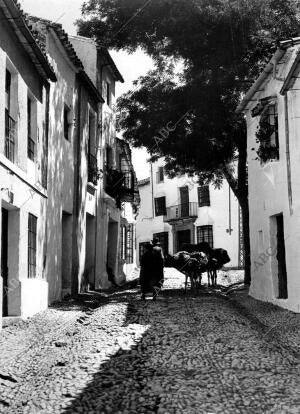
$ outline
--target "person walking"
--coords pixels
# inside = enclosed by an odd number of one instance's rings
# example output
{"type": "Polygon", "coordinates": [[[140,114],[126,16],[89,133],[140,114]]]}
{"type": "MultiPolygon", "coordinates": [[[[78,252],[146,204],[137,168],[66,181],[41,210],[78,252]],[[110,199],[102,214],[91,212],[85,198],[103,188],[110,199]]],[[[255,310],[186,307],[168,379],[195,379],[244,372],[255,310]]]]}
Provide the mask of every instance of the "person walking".
{"type": "Polygon", "coordinates": [[[164,258],[162,249],[158,238],[154,238],[152,241],[152,265],[154,276],[154,282],[155,296],[152,298],[155,300],[157,295],[161,289],[163,285],[164,281],[164,258]]]}
{"type": "Polygon", "coordinates": [[[141,259],[141,266],[140,277],[141,291],[142,295],[140,299],[145,300],[145,295],[148,293],[152,293],[154,302],[155,301],[158,293],[161,289],[164,279],[163,267],[164,261],[162,250],[159,244],[159,240],[155,239],[152,242],[145,245],[145,251],[141,259]]]}

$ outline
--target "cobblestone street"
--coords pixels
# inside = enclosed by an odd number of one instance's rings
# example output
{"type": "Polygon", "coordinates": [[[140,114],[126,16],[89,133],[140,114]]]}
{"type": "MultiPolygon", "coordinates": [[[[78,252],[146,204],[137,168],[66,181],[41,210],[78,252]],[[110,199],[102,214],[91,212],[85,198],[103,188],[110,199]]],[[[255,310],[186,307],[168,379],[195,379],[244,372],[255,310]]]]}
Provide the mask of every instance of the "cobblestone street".
{"type": "Polygon", "coordinates": [[[205,291],[197,296],[182,292],[183,276],[169,271],[164,290],[155,303],[151,299],[142,302],[137,289],[123,290],[106,295],[86,296],[82,303],[64,302],[30,320],[4,329],[0,336],[0,413],[66,413],[239,413],[300,413],[300,386],[299,363],[295,356],[272,341],[230,301],[205,291]]]}

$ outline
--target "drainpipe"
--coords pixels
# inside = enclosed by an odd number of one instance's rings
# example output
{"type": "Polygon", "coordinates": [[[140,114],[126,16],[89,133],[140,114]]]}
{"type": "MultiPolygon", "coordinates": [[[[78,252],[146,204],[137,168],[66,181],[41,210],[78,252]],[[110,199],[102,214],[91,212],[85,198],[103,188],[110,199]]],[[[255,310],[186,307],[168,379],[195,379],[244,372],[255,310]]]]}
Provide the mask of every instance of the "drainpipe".
{"type": "Polygon", "coordinates": [[[229,229],[228,227],[227,231],[229,234],[230,236],[232,232],[232,226],[231,228],[232,223],[231,216],[232,212],[231,214],[231,189],[229,185],[229,229]]]}
{"type": "Polygon", "coordinates": [[[290,144],[289,123],[289,119],[288,102],[287,91],[284,95],[285,115],[285,122],[286,142],[286,153],[287,173],[287,177],[288,195],[289,205],[290,215],[294,214],[293,213],[293,209],[292,205],[293,199],[292,194],[291,173],[290,151],[290,144]]]}
{"type": "Polygon", "coordinates": [[[155,210],[154,205],[154,195],[153,178],[153,166],[151,161],[150,165],[151,177],[151,195],[152,201],[151,199],[152,209],[152,218],[154,218],[154,214],[155,210]]]}

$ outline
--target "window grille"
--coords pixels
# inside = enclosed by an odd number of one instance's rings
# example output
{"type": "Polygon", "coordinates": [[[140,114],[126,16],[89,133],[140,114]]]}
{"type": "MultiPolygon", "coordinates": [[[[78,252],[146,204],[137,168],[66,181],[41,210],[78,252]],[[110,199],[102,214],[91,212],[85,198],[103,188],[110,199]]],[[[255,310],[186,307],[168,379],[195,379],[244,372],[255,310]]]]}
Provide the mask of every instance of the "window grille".
{"type": "Polygon", "coordinates": [[[155,216],[167,215],[166,214],[166,197],[157,197],[159,198],[155,198],[155,216]]]}
{"type": "Polygon", "coordinates": [[[30,98],[28,96],[27,101],[27,154],[28,158],[34,161],[35,151],[35,141],[33,140],[32,133],[32,102],[30,98]]]}
{"type": "Polygon", "coordinates": [[[64,129],[64,136],[66,140],[69,140],[69,128],[70,130],[69,118],[70,110],[68,106],[66,105],[64,105],[63,123],[64,129]]]}
{"type": "MultiPolygon", "coordinates": [[[[276,149],[279,149],[279,145],[278,124],[278,118],[277,107],[276,103],[275,103],[268,105],[268,115],[269,123],[272,128],[272,132],[270,136],[268,146],[273,147],[276,149]]],[[[279,158],[279,152],[278,150],[278,156],[275,158],[279,158]]]]}
{"type": "Polygon", "coordinates": [[[203,226],[198,226],[197,229],[197,243],[207,242],[210,246],[212,249],[213,247],[213,226],[211,225],[207,225],[203,226]]]}
{"type": "Polygon", "coordinates": [[[208,206],[210,206],[210,196],[209,187],[208,185],[198,186],[198,203],[199,207],[208,206]]]}
{"type": "Polygon", "coordinates": [[[134,247],[133,240],[133,224],[129,224],[126,229],[126,263],[129,264],[133,263],[133,245],[134,247]]]}
{"type": "Polygon", "coordinates": [[[37,240],[37,219],[34,215],[30,214],[29,213],[28,220],[28,278],[35,278],[36,276],[36,260],[37,240]]]}
{"type": "Polygon", "coordinates": [[[11,96],[11,73],[6,69],[5,86],[5,156],[12,162],[14,162],[16,134],[16,123],[14,119],[10,116],[11,96]]]}
{"type": "Polygon", "coordinates": [[[121,225],[120,230],[120,259],[125,260],[126,260],[126,227],[125,225],[121,225]]]}
{"type": "Polygon", "coordinates": [[[157,172],[156,175],[156,182],[159,183],[164,182],[164,169],[163,167],[159,167],[157,172]]]}

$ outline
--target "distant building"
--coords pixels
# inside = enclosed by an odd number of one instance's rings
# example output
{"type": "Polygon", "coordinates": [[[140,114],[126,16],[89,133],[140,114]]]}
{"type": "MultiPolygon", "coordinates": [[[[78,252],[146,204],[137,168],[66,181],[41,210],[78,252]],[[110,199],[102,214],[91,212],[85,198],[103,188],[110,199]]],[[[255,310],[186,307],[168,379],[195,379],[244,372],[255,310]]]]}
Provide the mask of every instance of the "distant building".
{"type": "Polygon", "coordinates": [[[299,172],[300,146],[300,83],[299,74],[300,38],[280,42],[276,52],[259,77],[245,96],[237,111],[245,112],[247,123],[249,183],[250,232],[251,254],[251,283],[250,294],[257,299],[268,301],[293,311],[300,312],[300,285],[299,278],[300,258],[299,254],[300,234],[300,176],[299,172]]]}
{"type": "Polygon", "coordinates": [[[195,177],[182,176],[169,179],[164,172],[164,161],[161,159],[151,165],[150,177],[138,183],[141,200],[140,210],[137,219],[137,242],[139,250],[138,263],[144,250],[144,245],[155,237],[159,238],[165,255],[179,252],[185,243],[198,243],[204,241],[208,242],[212,247],[221,247],[227,250],[232,260],[227,267],[243,267],[242,245],[240,245],[240,238],[239,206],[236,198],[225,181],[220,190],[214,189],[212,185],[199,186],[195,177]]]}

